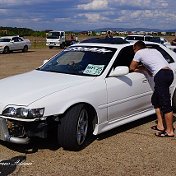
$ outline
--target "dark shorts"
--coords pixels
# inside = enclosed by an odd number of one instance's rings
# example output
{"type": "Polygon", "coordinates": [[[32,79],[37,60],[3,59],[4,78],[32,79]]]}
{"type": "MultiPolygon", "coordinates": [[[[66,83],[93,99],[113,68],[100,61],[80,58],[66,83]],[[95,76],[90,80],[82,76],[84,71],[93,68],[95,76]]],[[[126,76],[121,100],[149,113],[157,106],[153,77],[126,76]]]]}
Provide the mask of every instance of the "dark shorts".
{"type": "Polygon", "coordinates": [[[162,69],[155,75],[154,79],[155,85],[154,92],[151,99],[153,105],[155,109],[158,108],[160,108],[161,112],[165,114],[166,113],[172,112],[171,99],[169,88],[172,83],[174,78],[173,71],[169,69],[162,69]]]}

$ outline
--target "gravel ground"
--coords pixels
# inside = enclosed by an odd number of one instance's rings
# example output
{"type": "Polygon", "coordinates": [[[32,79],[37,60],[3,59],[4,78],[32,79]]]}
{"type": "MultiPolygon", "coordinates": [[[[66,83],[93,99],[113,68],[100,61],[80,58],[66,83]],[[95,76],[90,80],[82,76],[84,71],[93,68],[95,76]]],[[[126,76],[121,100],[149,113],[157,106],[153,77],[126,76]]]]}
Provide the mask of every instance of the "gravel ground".
{"type": "MultiPolygon", "coordinates": [[[[161,138],[155,137],[154,132],[149,128],[155,124],[155,116],[151,116],[120,127],[100,135],[91,138],[88,142],[87,146],[83,150],[76,152],[67,151],[58,147],[54,139],[42,140],[36,140],[30,145],[17,145],[0,142],[0,176],[10,175],[15,176],[73,176],[77,175],[82,176],[90,176],[94,175],[109,176],[157,176],[176,176],[176,138],[161,138]]],[[[5,54],[0,54],[0,77],[1,79],[8,76],[28,71],[38,67],[42,62],[58,52],[58,49],[54,49],[50,50],[46,48],[44,49],[40,49],[30,50],[29,52],[25,53],[18,52],[4,55],[5,54]]]]}

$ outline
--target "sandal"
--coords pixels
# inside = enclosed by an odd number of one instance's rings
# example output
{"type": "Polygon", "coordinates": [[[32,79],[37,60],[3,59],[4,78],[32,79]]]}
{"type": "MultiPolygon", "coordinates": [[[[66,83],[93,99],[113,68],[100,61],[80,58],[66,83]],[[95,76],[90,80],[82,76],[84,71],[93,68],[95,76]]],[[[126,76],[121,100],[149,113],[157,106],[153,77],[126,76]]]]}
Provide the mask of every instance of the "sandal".
{"type": "Polygon", "coordinates": [[[158,137],[174,137],[174,135],[167,135],[169,134],[165,131],[157,133],[154,134],[158,137]]]}
{"type": "Polygon", "coordinates": [[[154,130],[162,132],[164,131],[164,129],[162,130],[158,129],[157,125],[155,125],[150,128],[153,130],[154,130]]]}

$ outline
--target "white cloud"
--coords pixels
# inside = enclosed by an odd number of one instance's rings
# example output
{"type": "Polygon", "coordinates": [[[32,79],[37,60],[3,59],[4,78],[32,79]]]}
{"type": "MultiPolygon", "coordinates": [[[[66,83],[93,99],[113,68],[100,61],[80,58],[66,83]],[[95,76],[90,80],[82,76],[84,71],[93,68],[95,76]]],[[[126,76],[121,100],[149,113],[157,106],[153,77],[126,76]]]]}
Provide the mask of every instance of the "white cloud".
{"type": "Polygon", "coordinates": [[[86,14],[79,14],[78,16],[82,17],[83,16],[84,18],[85,16],[89,23],[90,22],[99,22],[101,20],[106,20],[107,18],[101,16],[100,14],[96,13],[90,13],[92,14],[88,13],[84,13],[86,14]]]}
{"type": "Polygon", "coordinates": [[[134,27],[141,27],[152,28],[169,29],[170,27],[173,28],[175,27],[173,23],[175,20],[176,22],[176,14],[171,13],[173,12],[164,11],[160,9],[156,9],[158,10],[134,10],[136,11],[128,10],[122,10],[119,15],[116,19],[115,21],[120,25],[124,25],[131,28],[134,27]]]}
{"type": "Polygon", "coordinates": [[[79,8],[77,9],[88,10],[97,10],[106,9],[108,6],[108,0],[90,0],[92,1],[86,4],[82,4],[77,6],[79,8]]]}
{"type": "Polygon", "coordinates": [[[121,5],[125,5],[132,6],[130,5],[135,6],[147,5],[151,3],[151,0],[129,0],[131,1],[127,0],[112,0],[112,2],[115,2],[121,5]]]}
{"type": "Polygon", "coordinates": [[[71,22],[72,20],[73,19],[67,18],[54,18],[54,22],[71,22]]]}
{"type": "Polygon", "coordinates": [[[150,0],[129,0],[131,1],[127,0],[111,0],[111,2],[110,2],[112,6],[114,5],[130,7],[134,7],[147,8],[145,7],[150,8],[165,8],[169,5],[167,1],[168,0],[154,0],[156,1],[150,0]]]}

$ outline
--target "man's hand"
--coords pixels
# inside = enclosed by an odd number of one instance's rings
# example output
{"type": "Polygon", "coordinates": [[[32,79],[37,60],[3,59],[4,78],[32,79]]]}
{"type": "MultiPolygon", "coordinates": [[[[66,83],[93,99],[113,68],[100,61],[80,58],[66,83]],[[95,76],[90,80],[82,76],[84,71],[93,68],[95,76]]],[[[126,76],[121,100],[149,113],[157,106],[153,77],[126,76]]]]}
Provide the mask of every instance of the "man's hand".
{"type": "Polygon", "coordinates": [[[130,71],[135,71],[137,68],[139,63],[135,61],[132,61],[130,65],[130,71]]]}

